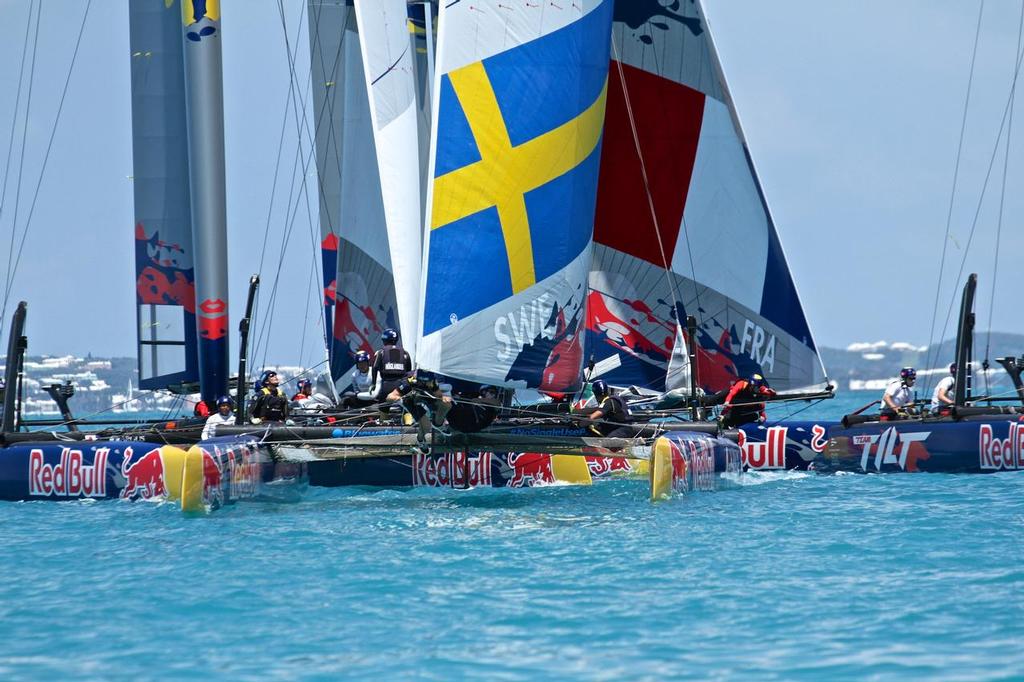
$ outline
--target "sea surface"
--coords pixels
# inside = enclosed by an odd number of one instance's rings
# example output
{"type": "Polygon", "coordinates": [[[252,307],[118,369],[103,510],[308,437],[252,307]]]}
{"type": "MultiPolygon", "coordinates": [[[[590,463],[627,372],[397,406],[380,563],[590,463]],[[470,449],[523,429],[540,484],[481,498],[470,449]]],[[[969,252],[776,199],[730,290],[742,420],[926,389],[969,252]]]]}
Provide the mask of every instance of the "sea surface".
{"type": "MultiPolygon", "coordinates": [[[[173,504],[104,502],[0,503],[0,679],[137,678],[302,679],[615,679],[708,678],[763,679],[975,679],[1024,677],[1024,475],[837,475],[764,473],[748,475],[738,488],[650,504],[644,480],[616,480],[585,487],[555,486],[532,490],[310,489],[295,503],[241,503],[205,516],[183,516],[173,504]]],[[[849,394],[808,408],[797,417],[834,418],[875,398],[875,394],[849,394]]]]}

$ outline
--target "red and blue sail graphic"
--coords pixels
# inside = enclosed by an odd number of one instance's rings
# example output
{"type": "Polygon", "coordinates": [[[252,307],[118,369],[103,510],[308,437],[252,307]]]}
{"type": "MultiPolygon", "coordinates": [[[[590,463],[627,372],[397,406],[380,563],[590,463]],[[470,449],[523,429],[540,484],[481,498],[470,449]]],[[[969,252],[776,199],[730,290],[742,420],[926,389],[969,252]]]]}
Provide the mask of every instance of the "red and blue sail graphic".
{"type": "Polygon", "coordinates": [[[611,71],[600,175],[587,324],[587,350],[604,369],[603,377],[613,383],[664,391],[667,370],[680,336],[687,347],[696,345],[701,388],[713,392],[757,371],[781,391],[823,385],[824,372],[779,242],[778,236],[734,112],[699,2],[665,4],[616,1],[611,71]],[[678,329],[688,314],[699,322],[697,338],[691,339],[678,329]]]}
{"type": "Polygon", "coordinates": [[[532,24],[538,15],[529,8],[506,7],[493,3],[447,5],[440,18],[438,110],[429,221],[420,352],[420,363],[451,377],[568,392],[579,385],[582,355],[580,331],[584,318],[586,272],[589,262],[606,95],[612,0],[553,8],[544,23],[532,24]],[[475,49],[457,41],[475,34],[475,49]],[[503,44],[513,46],[490,55],[485,52],[503,44]],[[554,29],[540,28],[547,20],[554,29]]]}

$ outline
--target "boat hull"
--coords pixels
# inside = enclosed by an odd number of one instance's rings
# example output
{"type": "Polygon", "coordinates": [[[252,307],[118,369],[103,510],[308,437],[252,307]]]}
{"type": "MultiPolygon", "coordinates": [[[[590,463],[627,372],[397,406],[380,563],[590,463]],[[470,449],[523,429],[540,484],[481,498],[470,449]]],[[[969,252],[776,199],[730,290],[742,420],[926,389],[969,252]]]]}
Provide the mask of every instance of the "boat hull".
{"type": "Polygon", "coordinates": [[[785,469],[811,469],[821,471],[846,471],[868,473],[921,472],[952,473],[988,473],[1024,469],[1024,423],[1006,418],[979,420],[920,419],[885,422],[869,422],[845,427],[842,423],[803,421],[748,425],[741,429],[740,444],[743,451],[743,464],[748,470],[785,469]]]}

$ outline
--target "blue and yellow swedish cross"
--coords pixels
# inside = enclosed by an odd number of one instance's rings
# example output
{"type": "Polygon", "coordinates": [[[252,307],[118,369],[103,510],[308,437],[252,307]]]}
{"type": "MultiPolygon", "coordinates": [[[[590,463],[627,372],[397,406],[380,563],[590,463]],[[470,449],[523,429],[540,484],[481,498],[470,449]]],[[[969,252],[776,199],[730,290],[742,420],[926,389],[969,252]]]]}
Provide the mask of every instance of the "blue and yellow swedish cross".
{"type": "Polygon", "coordinates": [[[443,75],[441,87],[424,328],[428,334],[451,323],[453,316],[467,316],[524,290],[568,265],[586,246],[591,239],[607,85],[611,0],[606,2],[569,26],[480,62],[475,62],[443,75]]]}

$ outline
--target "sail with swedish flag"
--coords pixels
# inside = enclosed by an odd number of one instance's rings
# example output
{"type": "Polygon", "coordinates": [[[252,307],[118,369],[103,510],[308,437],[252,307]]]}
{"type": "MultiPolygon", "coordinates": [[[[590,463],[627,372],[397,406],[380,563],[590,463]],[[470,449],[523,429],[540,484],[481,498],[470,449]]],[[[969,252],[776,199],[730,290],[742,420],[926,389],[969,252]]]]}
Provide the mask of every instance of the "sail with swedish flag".
{"type": "Polygon", "coordinates": [[[610,382],[659,391],[685,384],[687,345],[696,344],[698,377],[703,390],[719,391],[738,378],[762,373],[780,392],[823,389],[826,376],[729,93],[701,3],[679,1],[666,6],[620,0],[615,5],[607,113],[604,132],[587,321],[587,348],[597,361],[598,374],[610,382]],[[689,339],[680,324],[688,314],[698,318],[697,338],[689,339]]]}
{"type": "Polygon", "coordinates": [[[434,87],[436,95],[425,247],[419,365],[453,377],[510,386],[570,392],[579,386],[583,356],[582,338],[608,74],[608,59],[613,0],[585,0],[557,5],[509,5],[497,2],[455,2],[441,7],[434,87]]]}

